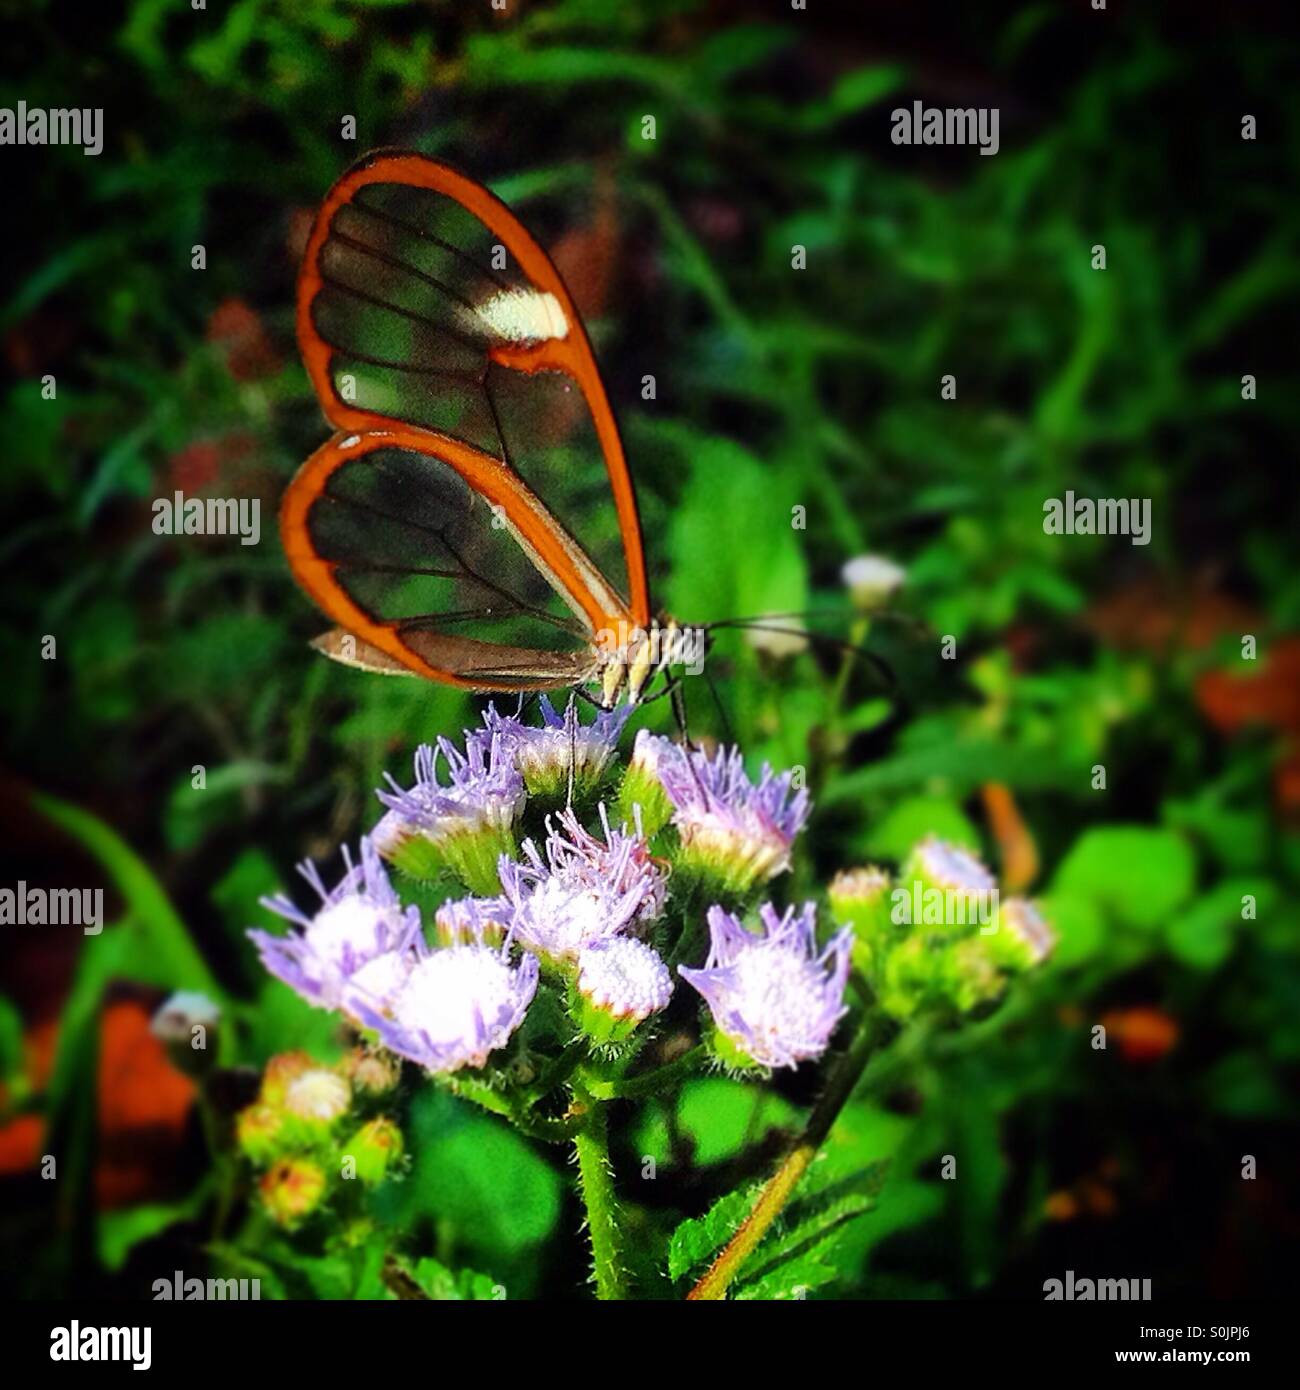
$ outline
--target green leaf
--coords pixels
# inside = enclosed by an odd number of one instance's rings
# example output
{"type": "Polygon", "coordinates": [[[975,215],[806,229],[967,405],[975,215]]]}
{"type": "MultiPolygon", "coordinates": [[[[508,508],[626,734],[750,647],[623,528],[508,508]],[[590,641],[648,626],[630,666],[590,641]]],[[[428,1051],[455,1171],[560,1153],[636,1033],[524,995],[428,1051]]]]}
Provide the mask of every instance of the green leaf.
{"type": "Polygon", "coordinates": [[[1197,969],[1210,970],[1217,968],[1231,953],[1235,931],[1242,921],[1242,898],[1251,894],[1256,900],[1257,912],[1267,911],[1275,899],[1275,890],[1270,883],[1246,879],[1229,879],[1221,882],[1165,922],[1165,935],[1170,951],[1185,964],[1197,969]]]}
{"type": "Polygon", "coordinates": [[[935,835],[944,840],[976,852],[981,849],[980,835],[956,802],[949,798],[929,796],[915,796],[904,799],[895,805],[867,836],[866,849],[871,855],[897,861],[903,860],[914,846],[928,835],[935,835]]]}
{"type": "MultiPolygon", "coordinates": [[[[683,1088],[676,1118],[677,1131],[693,1144],[695,1162],[705,1165],[721,1162],[735,1156],[746,1142],[758,1143],[773,1128],[794,1129],[800,1111],[767,1088],[718,1077],[704,1077],[687,1082],[683,1088]]],[[[661,1166],[670,1163],[672,1147],[662,1111],[659,1107],[643,1112],[634,1135],[638,1153],[654,1159],[661,1166]]]]}
{"type": "Polygon", "coordinates": [[[825,1262],[818,1251],[810,1251],[785,1261],[751,1281],[745,1281],[736,1287],[732,1296],[738,1301],[801,1300],[806,1293],[831,1283],[840,1277],[839,1271],[831,1264],[825,1262]]]}
{"type": "Polygon", "coordinates": [[[698,1267],[730,1240],[752,1209],[762,1184],[755,1182],[725,1195],[716,1201],[704,1216],[687,1220],[678,1225],[670,1238],[668,1259],[670,1279],[676,1281],[698,1267]]]}
{"type": "Polygon", "coordinates": [[[298,1049],[305,1050],[322,1063],[329,1063],[341,1054],[339,1022],[337,1015],[328,1010],[313,1007],[280,980],[266,977],[255,1001],[248,1013],[249,1028],[248,1056],[260,1064],[276,1053],[298,1049]]]}
{"type": "Polygon", "coordinates": [[[874,1210],[889,1164],[877,1163],[820,1187],[834,1172],[823,1156],[805,1179],[803,1184],[821,1188],[790,1205],[746,1262],[734,1287],[735,1297],[749,1299],[798,1299],[806,1292],[841,1276],[831,1257],[851,1221],[874,1210]]]}
{"type": "Polygon", "coordinates": [[[22,1020],[20,1013],[8,998],[0,996],[0,1077],[11,1094],[14,1084],[23,1068],[22,1020]]]}
{"type": "Polygon", "coordinates": [[[411,1272],[415,1281],[432,1301],[495,1301],[501,1287],[489,1276],[467,1268],[454,1271],[433,1258],[426,1257],[419,1260],[411,1272]]]}
{"type": "Polygon", "coordinates": [[[430,1085],[413,1101],[410,1122],[411,1150],[418,1156],[410,1180],[392,1185],[378,1193],[375,1204],[393,1207],[392,1216],[405,1225],[421,1213],[440,1223],[440,1229],[453,1230],[469,1251],[488,1256],[494,1268],[504,1268],[498,1255],[507,1259],[523,1255],[549,1237],[560,1216],[563,1180],[540,1153],[502,1121],[484,1114],[430,1085]]]}
{"type": "Polygon", "coordinates": [[[183,923],[150,869],[110,827],[87,811],[42,793],[32,794],[32,805],[83,845],[107,870],[127,904],[131,929],[143,936],[142,949],[134,954],[134,975],[167,988],[197,990],[221,1004],[226,997],[195,947],[183,923]]]}
{"type": "MultiPolygon", "coordinates": [[[[838,1178],[824,1154],[816,1160],[796,1190],[798,1195],[739,1269],[733,1290],[753,1284],[745,1298],[799,1298],[798,1290],[821,1286],[838,1275],[826,1258],[848,1222],[873,1209],[889,1165],[881,1162],[838,1178]]],[[[669,1242],[668,1263],[670,1280],[697,1275],[737,1232],[751,1212],[764,1184],[754,1182],[723,1196],[702,1217],[685,1220],[674,1231],[669,1242]]]]}
{"type": "Polygon", "coordinates": [[[210,1180],[205,1180],[188,1196],[176,1202],[146,1204],[119,1211],[101,1213],[98,1218],[98,1246],[100,1259],[109,1271],[119,1271],[135,1245],[160,1234],[176,1223],[193,1220],[201,1211],[210,1191],[210,1180]]]}
{"type": "Polygon", "coordinates": [[[1089,898],[1066,892],[1053,892],[1042,900],[1042,910],[1058,935],[1058,943],[1051,959],[1055,968],[1068,969],[1093,957],[1103,946],[1108,930],[1105,918],[1094,902],[1089,898]]]}
{"type": "Polygon", "coordinates": [[[1119,922],[1147,931],[1160,925],[1193,891],[1196,861],[1188,844],[1178,833],[1165,829],[1136,826],[1103,826],[1084,832],[1057,870],[1051,890],[1089,899],[1119,922]]]}
{"type": "Polygon", "coordinates": [[[726,616],[755,616],[770,612],[799,612],[807,607],[807,562],[790,525],[792,505],[798,502],[798,490],[789,475],[761,462],[730,441],[684,431],[679,442],[691,454],[694,465],[689,486],[673,514],[667,547],[673,563],[670,604],[676,612],[690,613],[692,595],[708,593],[713,612],[726,616]],[[757,536],[765,537],[761,546],[754,543],[757,536]]]}

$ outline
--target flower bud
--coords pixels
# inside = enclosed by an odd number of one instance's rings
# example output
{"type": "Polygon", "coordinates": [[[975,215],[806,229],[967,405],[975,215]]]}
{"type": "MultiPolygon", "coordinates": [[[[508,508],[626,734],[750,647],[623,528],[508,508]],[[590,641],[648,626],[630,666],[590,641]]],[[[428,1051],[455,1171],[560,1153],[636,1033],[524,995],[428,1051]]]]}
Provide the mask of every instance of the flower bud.
{"type": "Polygon", "coordinates": [[[775,615],[765,620],[760,614],[756,624],[745,629],[745,642],[762,657],[772,662],[782,662],[802,653],[808,649],[809,643],[806,626],[801,618],[775,615]]]}
{"type": "Polygon", "coordinates": [[[156,1012],[151,1023],[151,1032],[165,1045],[169,1059],[178,1070],[192,1077],[200,1077],[208,1072],[214,1063],[217,1032],[220,1019],[220,1008],[202,993],[181,991],[173,994],[156,1012]]]}
{"type": "Polygon", "coordinates": [[[283,1228],[292,1230],[319,1207],[325,1196],[327,1185],[326,1174],[320,1164],[307,1157],[280,1158],[264,1175],[258,1185],[262,1203],[273,1220],[283,1228]]]}
{"type": "Polygon", "coordinates": [[[283,1116],[281,1111],[270,1105],[256,1103],[240,1111],[236,1119],[236,1135],[238,1146],[243,1154],[251,1161],[259,1166],[268,1163],[278,1155],[283,1145],[283,1116]]]}
{"type": "Polygon", "coordinates": [[[273,1056],[268,1062],[264,1071],[259,1096],[260,1102],[275,1108],[283,1107],[289,1083],[316,1066],[314,1059],[305,1051],[295,1050],[273,1056]]]}
{"type": "Polygon", "coordinates": [[[924,936],[914,934],[886,951],[874,978],[878,1001],[883,1012],[900,1022],[911,1017],[936,995],[939,953],[930,947],[924,936]]]}
{"type": "Polygon", "coordinates": [[[475,944],[499,946],[506,940],[510,904],[503,898],[480,899],[476,898],[465,898],[446,901],[437,908],[435,914],[435,938],[439,946],[475,944]]]}
{"type": "Polygon", "coordinates": [[[293,1144],[310,1146],[324,1141],[335,1124],[347,1114],[352,1102],[351,1088],[347,1080],[335,1071],[317,1068],[301,1073],[287,1084],[283,1108],[285,1137],[293,1144]]]}
{"type": "Polygon", "coordinates": [[[927,935],[965,936],[974,930],[995,927],[998,899],[996,881],[975,854],[930,835],[915,847],[900,871],[897,885],[891,893],[890,917],[894,925],[904,930],[920,928],[927,935]]]}
{"type": "Polygon", "coordinates": [[[862,555],[849,560],[842,568],[841,577],[855,606],[864,613],[875,612],[885,605],[906,579],[906,571],[888,559],[875,555],[862,555]]]}
{"type": "Polygon", "coordinates": [[[590,724],[579,719],[576,699],[571,696],[563,714],[558,713],[544,694],[539,700],[540,726],[526,725],[514,717],[499,715],[491,705],[485,716],[486,731],[509,746],[513,762],[522,777],[528,795],[546,811],[557,810],[571,802],[582,806],[596,796],[605,782],[621,733],[631,713],[632,705],[597,712],[590,724]]]}
{"type": "Polygon", "coordinates": [[[659,773],[674,810],[673,821],[682,842],[674,864],[684,883],[695,886],[702,895],[735,903],[789,867],[792,844],[811,810],[807,792],[797,785],[794,771],[778,775],[765,763],[756,782],[748,777],[738,748],[719,748],[712,757],[690,749],[663,763],[659,773]]]}
{"type": "Polygon", "coordinates": [[[424,879],[447,868],[474,894],[490,895],[499,891],[497,865],[501,856],[516,853],[515,826],[527,800],[524,782],[512,759],[513,743],[499,733],[475,732],[466,735],[464,754],[445,739],[420,746],[415,756],[415,784],[404,790],[390,779],[391,790],[377,793],[388,810],[373,838],[383,853],[407,872],[424,879]],[[439,759],[447,762],[448,782],[440,781],[439,759]]]}
{"type": "Polygon", "coordinates": [[[347,1079],[359,1095],[377,1097],[391,1092],[397,1085],[400,1079],[400,1061],[391,1054],[382,1050],[359,1047],[349,1052],[341,1061],[338,1068],[340,1074],[347,1079]]]}
{"type": "Polygon", "coordinates": [[[1042,963],[1055,949],[1056,933],[1034,904],[1024,898],[1010,898],[1001,903],[997,919],[997,932],[990,937],[990,946],[993,957],[1002,968],[1013,973],[1021,973],[1042,963]]]}
{"type": "Polygon", "coordinates": [[[890,919],[890,878],[887,872],[875,866],[867,866],[838,872],[829,885],[828,896],[833,916],[838,923],[850,926],[853,931],[853,960],[858,969],[872,979],[882,962],[885,951],[899,934],[890,919]]]}
{"type": "Polygon", "coordinates": [[[342,1146],[342,1154],[355,1160],[355,1177],[367,1186],[376,1186],[383,1180],[392,1164],[400,1158],[403,1152],[402,1132],[391,1119],[381,1116],[368,1121],[342,1146]]]}
{"type": "Polygon", "coordinates": [[[975,935],[950,944],[940,953],[939,987],[944,997],[959,1011],[965,1013],[999,998],[1005,990],[1005,978],[998,968],[989,937],[975,935]]]}
{"type": "Polygon", "coordinates": [[[672,981],[665,963],[651,947],[631,937],[616,937],[584,946],[578,957],[577,991],[579,998],[577,1020],[585,1033],[596,1043],[615,1043],[625,1040],[644,1019],[666,1007],[672,995],[672,981]]]}

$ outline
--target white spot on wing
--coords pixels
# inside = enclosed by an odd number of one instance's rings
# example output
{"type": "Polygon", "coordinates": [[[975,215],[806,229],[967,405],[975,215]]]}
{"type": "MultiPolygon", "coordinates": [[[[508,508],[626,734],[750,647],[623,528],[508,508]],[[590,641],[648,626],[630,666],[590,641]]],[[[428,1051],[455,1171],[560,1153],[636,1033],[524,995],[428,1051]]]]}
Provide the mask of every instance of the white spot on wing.
{"type": "Polygon", "coordinates": [[[476,306],[473,312],[476,318],[497,337],[513,343],[533,342],[565,338],[568,332],[567,320],[559,303],[551,293],[518,287],[498,291],[476,306]]]}

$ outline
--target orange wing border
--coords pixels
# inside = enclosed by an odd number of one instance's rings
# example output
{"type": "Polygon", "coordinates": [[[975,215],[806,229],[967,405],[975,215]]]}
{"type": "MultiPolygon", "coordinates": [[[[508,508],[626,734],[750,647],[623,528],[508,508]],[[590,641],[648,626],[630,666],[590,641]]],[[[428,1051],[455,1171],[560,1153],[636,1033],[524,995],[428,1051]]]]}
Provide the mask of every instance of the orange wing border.
{"type": "MultiPolygon", "coordinates": [[[[578,579],[571,558],[546,556],[541,531],[528,526],[526,518],[537,510],[529,505],[516,516],[514,506],[521,496],[533,497],[512,469],[457,439],[417,427],[404,427],[389,417],[350,406],[336,397],[331,376],[332,347],[316,332],[311,306],[325,284],[318,262],[335,214],[362,188],[374,184],[399,184],[427,189],[455,200],[499,239],[537,290],[553,295],[569,326],[565,337],[527,345],[499,344],[489,354],[500,366],[528,374],[546,370],[562,371],[578,385],[590,412],[613,493],[629,584],[628,614],[607,612],[589,586],[581,605],[596,631],[628,616],[637,627],[649,628],[651,615],[644,549],[636,496],[617,426],[586,330],[563,281],[547,253],[503,202],[478,182],[454,168],[426,156],[398,150],[378,150],[363,158],[336,181],[318,210],[308,241],[298,282],[296,326],[299,345],[312,385],[328,419],[341,431],[383,433],[389,442],[440,458],[504,510],[558,579],[578,579]],[[514,487],[492,475],[493,469],[514,479],[514,487]],[[479,485],[490,479],[500,496],[479,485]]],[[[312,491],[323,453],[343,442],[339,436],[310,458],[292,482],[280,514],[287,552],[295,544],[301,564],[311,566],[303,551],[306,531],[293,532],[325,484],[312,491]]],[[[329,608],[295,563],[295,573],[313,598],[336,620],[350,627],[329,608]]],[[[366,640],[397,657],[388,647],[366,634],[366,640]]]]}

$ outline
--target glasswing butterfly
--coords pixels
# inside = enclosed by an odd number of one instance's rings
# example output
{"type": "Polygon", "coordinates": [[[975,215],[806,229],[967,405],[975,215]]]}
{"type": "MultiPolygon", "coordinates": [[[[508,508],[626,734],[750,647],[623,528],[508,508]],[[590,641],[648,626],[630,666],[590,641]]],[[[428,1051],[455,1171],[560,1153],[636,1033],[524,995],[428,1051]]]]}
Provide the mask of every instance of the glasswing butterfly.
{"type": "Polygon", "coordinates": [[[379,151],[367,156],[336,181],[314,219],[297,286],[297,337],[314,390],[336,433],[303,464],[283,497],[280,520],[284,548],[297,581],[336,625],[313,645],[333,658],[363,669],[425,678],[473,690],[522,692],[597,684],[602,706],[640,699],[655,674],[703,659],[707,632],[652,613],[636,498],[616,423],[583,323],[553,261],[507,207],[486,188],[448,165],[411,152],[379,151]],[[600,457],[614,506],[592,490],[600,457]]]}

